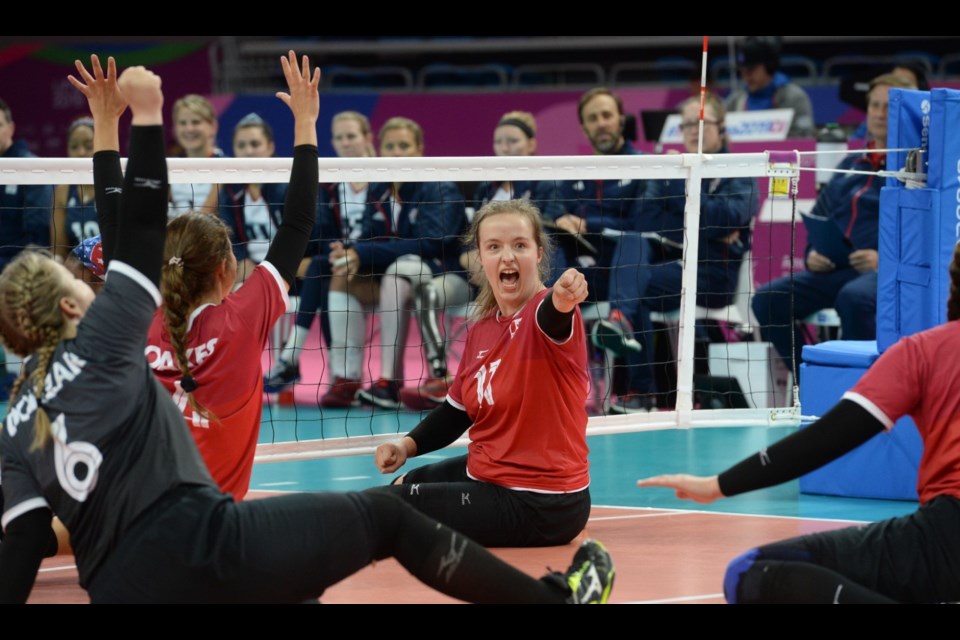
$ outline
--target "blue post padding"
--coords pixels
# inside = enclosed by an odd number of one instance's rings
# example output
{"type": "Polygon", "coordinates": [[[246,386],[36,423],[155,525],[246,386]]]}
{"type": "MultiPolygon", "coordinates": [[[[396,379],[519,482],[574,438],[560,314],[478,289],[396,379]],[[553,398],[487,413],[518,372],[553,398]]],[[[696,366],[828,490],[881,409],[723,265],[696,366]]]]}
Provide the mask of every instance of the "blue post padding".
{"type": "MultiPolygon", "coordinates": [[[[936,213],[940,202],[940,191],[932,189],[907,189],[903,187],[886,187],[881,191],[879,252],[881,256],[878,277],[877,312],[877,339],[879,351],[883,352],[901,338],[935,326],[945,321],[945,296],[949,291],[948,263],[936,264],[937,249],[942,243],[942,225],[936,213]]],[[[947,240],[951,248],[953,241],[947,240]]]]}
{"type": "MultiPolygon", "coordinates": [[[[920,148],[928,150],[927,160],[921,168],[927,172],[927,189],[907,189],[894,179],[888,179],[888,186],[881,191],[877,315],[877,338],[879,351],[883,352],[902,337],[945,323],[950,283],[949,270],[955,245],[960,238],[960,138],[955,133],[960,122],[960,91],[936,88],[929,93],[891,89],[888,134],[890,148],[920,148]]],[[[903,168],[906,152],[895,152],[888,155],[888,168],[894,170],[903,168]]]]}
{"type": "MultiPolygon", "coordinates": [[[[918,496],[916,487],[922,447],[922,441],[915,425],[908,416],[898,421],[891,431],[877,435],[856,449],[800,479],[800,492],[851,497],[908,500],[916,500],[918,496]]],[[[867,367],[830,366],[805,363],[800,366],[802,383],[800,389],[801,404],[804,415],[823,415],[839,401],[844,393],[855,385],[866,371],[867,367]]]]}
{"type": "Polygon", "coordinates": [[[936,89],[931,91],[930,154],[928,188],[936,190],[939,194],[939,201],[933,204],[937,222],[937,236],[934,240],[931,257],[933,261],[931,286],[936,297],[934,304],[937,312],[936,321],[924,329],[946,322],[946,309],[950,287],[949,267],[952,261],[954,248],[960,238],[960,136],[956,135],[960,127],[960,91],[947,89],[936,89]]]}
{"type": "MultiPolygon", "coordinates": [[[[931,98],[930,91],[918,91],[890,88],[889,93],[887,149],[905,149],[922,148],[926,158],[929,142],[931,98]]],[[[887,168],[893,172],[905,167],[907,152],[893,152],[887,155],[887,168]]],[[[887,178],[887,186],[899,186],[902,184],[895,178],[887,178]]]]}
{"type": "Polygon", "coordinates": [[[753,548],[734,558],[728,565],[723,582],[724,594],[728,604],[737,604],[737,590],[741,577],[755,562],[759,554],[759,549],[753,548]]]}

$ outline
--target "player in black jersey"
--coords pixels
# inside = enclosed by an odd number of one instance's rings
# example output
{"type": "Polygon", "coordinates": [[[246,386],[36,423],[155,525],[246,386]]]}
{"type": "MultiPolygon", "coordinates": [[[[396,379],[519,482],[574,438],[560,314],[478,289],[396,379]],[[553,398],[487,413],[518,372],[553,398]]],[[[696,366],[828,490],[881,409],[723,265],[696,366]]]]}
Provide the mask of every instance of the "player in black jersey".
{"type": "MultiPolygon", "coordinates": [[[[602,546],[590,541],[579,549],[569,572],[536,581],[492,556],[481,547],[382,492],[295,495],[237,503],[216,488],[185,425],[182,414],[148,367],[144,354],[147,332],[160,299],[158,288],[166,229],[167,186],[160,78],[140,66],[126,70],[118,82],[112,58],[105,78],[94,56],[94,80],[115,87],[101,97],[114,103],[118,118],[128,102],[133,114],[130,157],[124,180],[116,248],[102,293],[95,300],[90,288],[45,254],[25,251],[0,274],[0,336],[7,347],[28,359],[18,380],[0,438],[0,476],[4,500],[2,522],[7,537],[0,544],[0,602],[26,601],[46,547],[53,513],[70,529],[81,583],[95,602],[296,602],[320,595],[326,588],[377,559],[393,556],[419,579],[453,597],[480,602],[602,601],[608,595],[614,567],[602,546]]],[[[278,95],[293,109],[318,111],[319,71],[311,73],[305,57],[300,68],[292,51],[282,62],[291,93],[278,95]]],[[[276,243],[285,235],[311,232],[286,226],[279,228],[276,243]]],[[[317,171],[317,163],[298,163],[293,171],[317,171]]]]}

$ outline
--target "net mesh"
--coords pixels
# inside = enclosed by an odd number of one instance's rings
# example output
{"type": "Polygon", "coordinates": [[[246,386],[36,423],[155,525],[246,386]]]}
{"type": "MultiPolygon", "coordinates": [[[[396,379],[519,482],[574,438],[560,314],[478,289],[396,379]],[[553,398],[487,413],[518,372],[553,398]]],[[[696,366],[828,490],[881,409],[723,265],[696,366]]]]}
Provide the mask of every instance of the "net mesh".
{"type": "MultiPolygon", "coordinates": [[[[454,376],[462,354],[476,290],[466,285],[467,274],[455,266],[460,238],[483,193],[495,199],[505,183],[513,185],[511,196],[532,198],[554,227],[556,276],[562,267],[575,267],[587,274],[592,294],[580,308],[586,325],[591,385],[588,433],[599,434],[674,427],[797,424],[801,415],[791,390],[791,373],[764,335],[770,327],[759,327],[750,305],[758,286],[791,273],[804,246],[793,236],[798,180],[814,180],[811,174],[799,172],[800,157],[745,154],[581,157],[357,159],[320,159],[320,178],[323,185],[370,184],[366,192],[354,188],[355,203],[340,189],[335,206],[325,204],[322,187],[316,230],[289,315],[280,322],[263,353],[264,373],[277,373],[288,358],[299,365],[297,380],[265,404],[259,461],[363,453],[413,427],[430,404],[411,409],[324,406],[326,397],[341,378],[356,380],[356,389],[369,390],[381,378],[396,379],[399,387],[422,389],[439,375],[454,376]],[[409,254],[433,265],[435,274],[410,276],[410,264],[373,267],[338,285],[329,245],[345,241],[390,246],[399,236],[413,244],[409,254]],[[590,220],[585,235],[566,232],[562,218],[568,214],[590,220]],[[641,346],[640,354],[620,348],[618,328],[641,346]],[[415,299],[428,281],[438,296],[432,302],[415,299]],[[446,260],[446,273],[432,259],[439,245],[446,260]],[[432,317],[439,340],[426,339],[432,317]],[[430,229],[426,235],[411,234],[410,229],[430,229]],[[360,233],[364,216],[374,221],[360,233]]],[[[179,192],[206,191],[205,185],[284,185],[289,178],[290,159],[169,159],[170,179],[179,192]]],[[[243,196],[222,205],[219,212],[252,264],[260,258],[278,223],[283,190],[261,187],[262,202],[243,196]]],[[[45,186],[80,193],[75,186],[92,184],[90,160],[21,159],[0,161],[0,184],[45,186]]],[[[65,233],[74,222],[56,215],[51,218],[51,235],[60,254],[81,238],[65,233]]],[[[82,236],[92,235],[92,203],[78,203],[82,236]]]]}

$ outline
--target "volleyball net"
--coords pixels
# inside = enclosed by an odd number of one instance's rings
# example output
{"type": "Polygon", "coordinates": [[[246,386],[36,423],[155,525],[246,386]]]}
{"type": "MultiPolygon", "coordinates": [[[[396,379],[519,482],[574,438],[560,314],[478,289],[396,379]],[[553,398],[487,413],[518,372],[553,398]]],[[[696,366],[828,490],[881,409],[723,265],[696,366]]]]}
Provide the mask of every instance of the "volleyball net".
{"type": "MultiPolygon", "coordinates": [[[[366,236],[351,228],[348,207],[319,207],[316,231],[293,298],[295,304],[264,351],[263,368],[268,377],[292,345],[299,379],[266,399],[258,461],[364,453],[410,429],[432,402],[367,407],[357,400],[349,406],[327,406],[325,399],[339,379],[353,380],[360,391],[368,390],[384,377],[409,394],[442,376],[456,375],[476,292],[459,258],[460,240],[484,192],[488,198],[529,197],[543,212],[555,244],[553,278],[566,266],[587,273],[592,295],[582,306],[591,379],[588,435],[680,427],[796,425],[801,417],[790,368],[764,338],[770,327],[759,326],[751,305],[759,286],[803,268],[803,225],[797,225],[798,188],[814,175],[801,169],[801,157],[795,152],[687,154],[574,157],[392,158],[320,159],[321,185],[369,185],[365,207],[353,207],[355,223],[367,215],[366,236]],[[392,262],[415,256],[431,268],[430,277],[410,275],[380,255],[377,268],[362,269],[337,286],[331,243],[373,244],[385,256],[400,236],[418,249],[392,262]],[[609,332],[612,317],[628,321],[616,325],[638,344],[623,348],[609,332]],[[331,300],[331,291],[350,294],[355,285],[369,290],[346,304],[331,300]],[[431,280],[435,286],[433,302],[423,302],[419,287],[431,280]],[[580,232],[571,231],[565,216],[586,220],[580,232]],[[431,321],[440,338],[432,344],[424,336],[431,321]],[[445,280],[462,279],[452,294],[445,280]]],[[[284,185],[290,177],[291,160],[278,159],[168,159],[172,185],[284,185]]],[[[0,161],[0,187],[10,190],[32,185],[77,195],[76,186],[93,184],[90,160],[19,159],[0,161]]],[[[276,227],[278,202],[253,202],[247,197],[220,207],[220,215],[234,231],[240,254],[256,263],[276,227]]],[[[72,202],[69,214],[50,217],[51,237],[73,243],[96,230],[94,203],[72,202]],[[70,225],[69,233],[57,234],[57,225],[70,225]]],[[[775,304],[792,305],[789,292],[775,304]]]]}

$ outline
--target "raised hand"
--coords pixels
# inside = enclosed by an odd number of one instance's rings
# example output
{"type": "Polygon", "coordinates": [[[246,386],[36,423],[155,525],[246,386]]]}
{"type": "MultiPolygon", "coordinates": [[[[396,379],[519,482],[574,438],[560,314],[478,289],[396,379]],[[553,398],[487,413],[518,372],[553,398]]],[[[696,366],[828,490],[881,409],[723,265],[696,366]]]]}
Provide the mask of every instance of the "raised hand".
{"type": "Polygon", "coordinates": [[[142,66],[135,66],[127,69],[119,76],[118,85],[121,91],[128,102],[133,113],[133,124],[141,126],[162,124],[163,93],[161,87],[161,78],[156,74],[142,66]]]}
{"type": "Polygon", "coordinates": [[[320,78],[320,69],[316,67],[311,75],[309,61],[306,55],[302,57],[301,65],[298,69],[296,55],[291,49],[286,57],[281,57],[281,63],[288,86],[289,92],[277,92],[276,96],[290,108],[295,118],[295,145],[304,144],[317,144],[316,133],[316,123],[319,113],[319,98],[318,89],[320,78]]]}
{"type": "Polygon", "coordinates": [[[575,269],[571,268],[565,271],[556,282],[553,287],[553,302],[556,309],[563,313],[571,312],[577,305],[585,300],[588,294],[588,287],[584,275],[575,269]]]}
{"type": "Polygon", "coordinates": [[[90,58],[90,65],[92,73],[87,71],[81,60],[75,60],[75,64],[80,80],[72,75],[67,76],[68,81],[86,97],[93,119],[98,123],[110,118],[118,119],[127,108],[127,101],[120,89],[117,80],[117,72],[115,60],[111,55],[108,59],[106,76],[104,73],[97,55],[93,53],[90,58]]]}
{"type": "Polygon", "coordinates": [[[685,474],[670,474],[657,476],[639,480],[637,482],[638,487],[655,487],[673,489],[677,498],[689,500],[699,503],[707,504],[724,497],[720,490],[717,476],[701,477],[685,474]]]}

